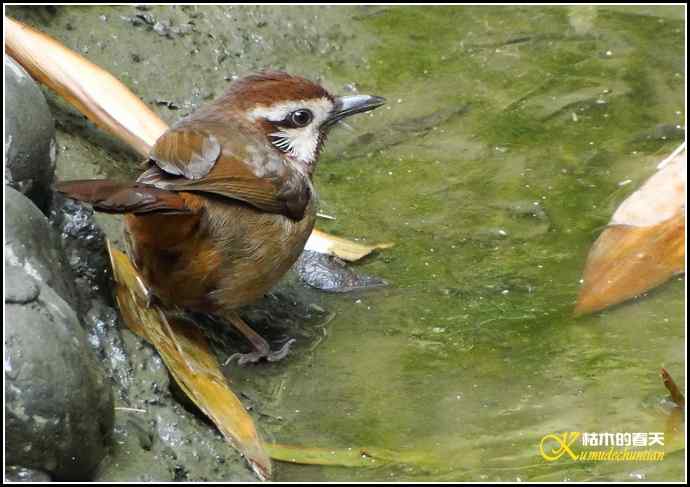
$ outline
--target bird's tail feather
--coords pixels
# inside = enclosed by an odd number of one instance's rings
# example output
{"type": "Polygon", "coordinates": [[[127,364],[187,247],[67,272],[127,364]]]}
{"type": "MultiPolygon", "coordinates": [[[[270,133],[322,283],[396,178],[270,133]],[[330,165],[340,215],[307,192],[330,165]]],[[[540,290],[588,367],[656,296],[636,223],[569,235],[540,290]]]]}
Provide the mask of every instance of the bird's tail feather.
{"type": "Polygon", "coordinates": [[[189,213],[193,211],[186,205],[184,200],[178,193],[164,190],[138,183],[124,183],[107,180],[77,180],[60,182],[55,185],[55,190],[69,198],[91,204],[95,210],[108,213],[129,213],[140,214],[156,212],[163,213],[189,213]]]}

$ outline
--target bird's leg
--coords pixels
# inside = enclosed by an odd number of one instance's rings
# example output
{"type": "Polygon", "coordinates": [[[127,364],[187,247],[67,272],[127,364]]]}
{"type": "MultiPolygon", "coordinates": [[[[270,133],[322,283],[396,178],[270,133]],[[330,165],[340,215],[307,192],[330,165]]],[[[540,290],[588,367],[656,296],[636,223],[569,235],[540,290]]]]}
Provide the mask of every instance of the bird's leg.
{"type": "Polygon", "coordinates": [[[238,365],[243,365],[249,363],[255,363],[264,358],[269,362],[273,362],[281,360],[288,354],[290,347],[295,341],[295,339],[289,339],[279,350],[271,351],[269,343],[255,331],[235,312],[227,312],[222,314],[222,318],[228,321],[252,344],[254,351],[249,353],[236,353],[229,357],[225,364],[237,359],[238,365]]]}

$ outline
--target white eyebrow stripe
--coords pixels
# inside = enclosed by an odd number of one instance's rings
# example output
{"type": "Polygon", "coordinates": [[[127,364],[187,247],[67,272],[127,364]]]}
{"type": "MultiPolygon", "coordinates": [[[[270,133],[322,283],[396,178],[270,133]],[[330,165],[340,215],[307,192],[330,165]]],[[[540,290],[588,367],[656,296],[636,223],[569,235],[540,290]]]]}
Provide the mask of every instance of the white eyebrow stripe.
{"type": "Polygon", "coordinates": [[[313,112],[316,120],[325,119],[333,105],[330,99],[325,97],[314,99],[278,102],[269,106],[259,106],[255,108],[248,113],[250,119],[255,120],[262,118],[274,122],[278,122],[285,119],[289,113],[302,108],[308,108],[313,112]]]}

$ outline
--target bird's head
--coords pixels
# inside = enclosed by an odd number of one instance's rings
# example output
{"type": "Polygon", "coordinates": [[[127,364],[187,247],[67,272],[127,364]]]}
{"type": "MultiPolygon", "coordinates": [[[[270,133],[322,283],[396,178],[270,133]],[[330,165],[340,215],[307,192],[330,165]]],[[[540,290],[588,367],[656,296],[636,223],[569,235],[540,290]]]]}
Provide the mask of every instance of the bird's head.
{"type": "Polygon", "coordinates": [[[343,119],[352,115],[369,111],[383,105],[385,100],[381,97],[365,95],[341,96],[333,96],[321,86],[309,80],[282,72],[266,72],[246,77],[235,81],[226,94],[226,101],[231,102],[244,118],[259,128],[273,147],[287,158],[303,167],[305,171],[311,174],[330,129],[343,119]]]}

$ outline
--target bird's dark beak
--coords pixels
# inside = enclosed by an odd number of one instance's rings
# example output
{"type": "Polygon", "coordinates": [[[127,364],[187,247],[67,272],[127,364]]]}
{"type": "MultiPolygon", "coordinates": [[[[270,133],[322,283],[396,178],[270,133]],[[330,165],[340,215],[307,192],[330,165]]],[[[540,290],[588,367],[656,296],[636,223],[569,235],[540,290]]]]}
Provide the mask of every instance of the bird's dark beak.
{"type": "Polygon", "coordinates": [[[336,99],[336,104],[329,118],[324,122],[323,127],[329,127],[341,120],[352,115],[369,111],[377,108],[385,104],[385,100],[383,97],[366,95],[342,96],[336,99]]]}

